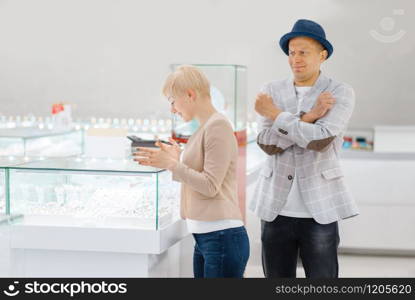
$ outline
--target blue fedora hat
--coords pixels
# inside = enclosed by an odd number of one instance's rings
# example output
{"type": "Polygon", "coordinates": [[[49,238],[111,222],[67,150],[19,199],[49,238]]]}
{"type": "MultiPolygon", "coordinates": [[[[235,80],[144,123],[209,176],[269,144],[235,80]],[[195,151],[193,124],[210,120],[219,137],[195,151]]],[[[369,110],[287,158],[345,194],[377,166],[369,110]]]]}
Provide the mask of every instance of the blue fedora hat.
{"type": "Polygon", "coordinates": [[[311,38],[317,41],[327,50],[328,54],[327,58],[329,58],[333,52],[333,47],[329,41],[326,38],[325,32],[321,25],[313,21],[304,19],[297,20],[292,29],[292,31],[282,36],[279,43],[281,48],[287,56],[288,54],[288,48],[289,40],[296,37],[303,36],[311,38]]]}

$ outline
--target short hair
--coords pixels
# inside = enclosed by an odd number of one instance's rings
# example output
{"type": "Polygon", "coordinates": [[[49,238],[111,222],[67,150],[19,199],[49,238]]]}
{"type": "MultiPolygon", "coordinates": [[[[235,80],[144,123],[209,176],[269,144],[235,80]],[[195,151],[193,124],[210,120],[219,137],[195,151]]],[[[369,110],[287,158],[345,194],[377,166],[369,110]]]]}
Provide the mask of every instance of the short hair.
{"type": "Polygon", "coordinates": [[[190,65],[180,65],[176,70],[169,75],[166,80],[162,91],[165,96],[182,96],[189,89],[193,90],[198,96],[206,96],[210,97],[210,84],[207,78],[197,67],[190,65]]]}

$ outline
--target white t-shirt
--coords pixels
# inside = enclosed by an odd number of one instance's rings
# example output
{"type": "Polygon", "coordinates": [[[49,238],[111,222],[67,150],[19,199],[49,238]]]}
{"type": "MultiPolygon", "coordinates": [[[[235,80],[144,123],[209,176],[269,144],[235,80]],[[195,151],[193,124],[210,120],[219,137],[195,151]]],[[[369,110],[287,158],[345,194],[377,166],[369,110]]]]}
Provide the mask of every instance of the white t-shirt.
{"type": "MultiPolygon", "coordinates": [[[[227,219],[212,221],[202,221],[190,219],[186,219],[187,228],[190,234],[191,233],[207,233],[215,231],[238,227],[242,226],[244,225],[242,221],[243,220],[235,219],[227,219]]],[[[180,161],[182,161],[184,150],[183,150],[180,156],[180,161]]]]}
{"type": "MultiPolygon", "coordinates": [[[[302,218],[313,218],[306,206],[301,196],[299,189],[298,177],[295,173],[293,176],[293,183],[290,191],[287,198],[287,202],[279,214],[284,216],[302,218]]],[[[295,87],[297,95],[297,113],[298,113],[305,94],[312,88],[307,86],[305,87],[295,87]]]]}
{"type": "Polygon", "coordinates": [[[244,225],[242,221],[243,220],[235,219],[226,219],[214,221],[203,221],[188,219],[186,219],[187,228],[190,233],[207,233],[215,231],[227,229],[231,228],[240,227],[244,225]]]}

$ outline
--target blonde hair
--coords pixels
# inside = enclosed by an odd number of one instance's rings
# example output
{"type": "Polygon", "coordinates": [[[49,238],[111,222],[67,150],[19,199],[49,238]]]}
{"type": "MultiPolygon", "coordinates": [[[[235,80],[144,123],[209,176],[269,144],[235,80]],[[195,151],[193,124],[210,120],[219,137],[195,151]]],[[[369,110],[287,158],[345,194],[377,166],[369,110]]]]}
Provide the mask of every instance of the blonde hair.
{"type": "Polygon", "coordinates": [[[193,90],[197,96],[206,97],[210,97],[210,84],[208,80],[204,74],[196,67],[191,65],[181,65],[172,73],[168,76],[166,80],[162,91],[164,95],[168,97],[170,96],[174,97],[181,96],[189,89],[193,90]]]}

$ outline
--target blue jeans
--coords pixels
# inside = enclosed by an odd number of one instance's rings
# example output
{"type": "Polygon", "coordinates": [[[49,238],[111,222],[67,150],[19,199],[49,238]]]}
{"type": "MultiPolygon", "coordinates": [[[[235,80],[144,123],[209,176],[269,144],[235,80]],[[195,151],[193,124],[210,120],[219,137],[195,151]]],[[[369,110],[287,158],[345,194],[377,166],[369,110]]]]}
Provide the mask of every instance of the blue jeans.
{"type": "Polygon", "coordinates": [[[242,278],[249,256],[249,241],[245,226],[239,227],[199,234],[193,234],[196,243],[195,244],[193,260],[194,278],[210,278],[227,277],[242,278]]]}
{"type": "Polygon", "coordinates": [[[271,222],[261,221],[262,259],[264,274],[266,278],[296,277],[297,258],[300,256],[305,272],[307,278],[338,278],[338,263],[337,250],[340,241],[337,222],[326,224],[320,224],[311,218],[298,218],[282,216],[278,216],[275,220],[271,222]]]}

